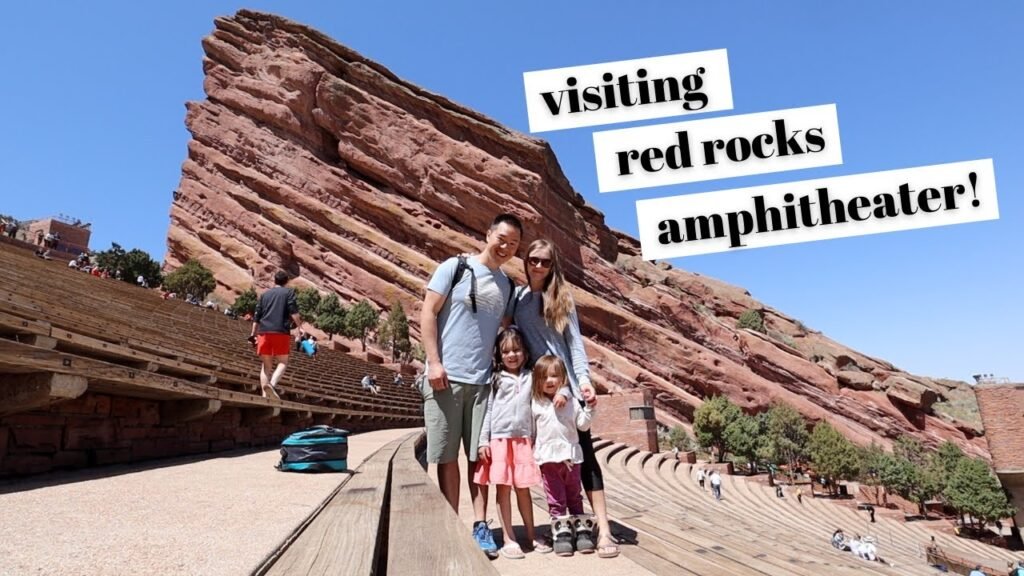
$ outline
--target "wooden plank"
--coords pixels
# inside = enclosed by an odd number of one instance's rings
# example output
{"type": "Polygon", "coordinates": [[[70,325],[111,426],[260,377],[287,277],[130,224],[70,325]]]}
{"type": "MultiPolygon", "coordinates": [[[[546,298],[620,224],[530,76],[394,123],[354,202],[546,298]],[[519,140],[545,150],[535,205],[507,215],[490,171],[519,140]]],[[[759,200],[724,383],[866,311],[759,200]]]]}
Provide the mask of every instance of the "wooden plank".
{"type": "Polygon", "coordinates": [[[44,408],[52,404],[80,396],[88,389],[87,380],[80,376],[52,373],[30,373],[32,374],[0,375],[0,415],[44,408]]]}
{"type": "Polygon", "coordinates": [[[49,323],[30,319],[0,311],[0,334],[19,335],[31,335],[49,336],[51,327],[49,323]]]}
{"type": "Polygon", "coordinates": [[[34,371],[82,375],[91,380],[145,387],[166,392],[171,396],[218,397],[218,389],[178,379],[62,352],[47,350],[5,340],[0,340],[0,372],[9,366],[23,372],[27,370],[34,371]]]}
{"type": "Polygon", "coordinates": [[[392,471],[388,533],[389,546],[387,564],[387,574],[478,575],[498,573],[489,560],[474,542],[465,524],[461,521],[416,459],[414,448],[419,435],[412,435],[404,442],[392,461],[392,471]]]}
{"type": "MultiPolygon", "coordinates": [[[[255,571],[257,575],[288,576],[296,575],[321,576],[347,575],[360,576],[379,573],[377,560],[384,552],[381,547],[382,511],[386,505],[390,482],[389,471],[392,459],[403,439],[391,442],[366,459],[354,474],[303,529],[272,562],[269,568],[255,571]]],[[[428,574],[428,572],[416,570],[408,574],[428,574]]]]}
{"type": "Polygon", "coordinates": [[[190,421],[202,418],[213,414],[220,410],[222,404],[220,400],[210,399],[190,399],[166,402],[161,405],[161,425],[171,425],[190,421]]]}
{"type": "Polygon", "coordinates": [[[183,362],[139,351],[127,346],[113,343],[63,329],[53,329],[51,335],[58,340],[57,346],[60,350],[69,352],[82,353],[88,356],[117,361],[148,362],[157,366],[157,370],[177,376],[188,376],[190,380],[205,384],[212,384],[217,380],[207,369],[196,366],[191,366],[183,362]]]}

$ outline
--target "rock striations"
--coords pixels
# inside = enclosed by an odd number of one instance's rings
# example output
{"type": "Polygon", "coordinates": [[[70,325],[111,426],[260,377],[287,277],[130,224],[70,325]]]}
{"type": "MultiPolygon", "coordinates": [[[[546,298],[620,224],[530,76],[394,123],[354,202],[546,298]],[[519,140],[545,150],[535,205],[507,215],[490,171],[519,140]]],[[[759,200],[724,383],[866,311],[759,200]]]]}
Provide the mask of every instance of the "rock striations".
{"type": "MultiPolygon", "coordinates": [[[[477,249],[493,215],[506,210],[523,218],[527,242],[542,235],[556,242],[575,292],[592,367],[600,387],[609,390],[639,386],[653,389],[663,422],[687,421],[703,398],[722,393],[749,411],[763,410],[773,402],[790,403],[812,420],[828,419],[854,441],[887,443],[906,433],[932,444],[951,438],[971,453],[988,456],[977,421],[942,409],[964,397],[965,384],[910,375],[881,360],[860,354],[755,301],[742,288],[640,259],[638,242],[605,226],[603,215],[573,190],[546,142],[509,130],[483,115],[412,84],[313,29],[273,15],[244,10],[215,22],[215,31],[203,40],[206,101],[187,103],[186,124],[192,136],[171,211],[166,267],[173,268],[194,257],[216,273],[219,294],[228,299],[253,284],[266,287],[274,270],[284,268],[314,287],[339,293],[346,301],[367,298],[384,310],[398,300],[415,323],[425,282],[439,261],[453,254],[477,249]],[[763,312],[766,334],[736,328],[738,316],[750,308],[763,312]]],[[[522,282],[522,262],[517,259],[505,268],[522,282]]]]}

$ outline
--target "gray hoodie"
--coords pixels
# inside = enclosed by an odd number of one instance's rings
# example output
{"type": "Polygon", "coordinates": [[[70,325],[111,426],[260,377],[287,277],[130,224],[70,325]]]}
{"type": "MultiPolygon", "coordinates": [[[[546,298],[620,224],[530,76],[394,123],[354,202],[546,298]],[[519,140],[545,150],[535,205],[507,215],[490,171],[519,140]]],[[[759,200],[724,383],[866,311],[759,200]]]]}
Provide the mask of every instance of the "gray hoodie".
{"type": "Polygon", "coordinates": [[[532,377],[530,371],[523,369],[518,376],[504,371],[494,377],[497,381],[488,399],[486,414],[480,436],[479,447],[488,446],[492,438],[530,438],[533,433],[533,417],[531,405],[532,395],[532,377]]]}

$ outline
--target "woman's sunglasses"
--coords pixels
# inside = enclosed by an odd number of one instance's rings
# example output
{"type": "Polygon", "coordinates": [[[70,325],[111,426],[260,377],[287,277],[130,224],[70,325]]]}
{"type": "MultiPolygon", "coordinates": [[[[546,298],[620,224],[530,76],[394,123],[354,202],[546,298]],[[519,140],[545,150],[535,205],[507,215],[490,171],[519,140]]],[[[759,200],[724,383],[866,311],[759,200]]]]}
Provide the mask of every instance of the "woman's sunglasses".
{"type": "Polygon", "coordinates": [[[530,266],[539,266],[547,268],[552,265],[552,259],[548,258],[544,258],[534,257],[530,256],[532,257],[528,257],[527,261],[530,266]]]}

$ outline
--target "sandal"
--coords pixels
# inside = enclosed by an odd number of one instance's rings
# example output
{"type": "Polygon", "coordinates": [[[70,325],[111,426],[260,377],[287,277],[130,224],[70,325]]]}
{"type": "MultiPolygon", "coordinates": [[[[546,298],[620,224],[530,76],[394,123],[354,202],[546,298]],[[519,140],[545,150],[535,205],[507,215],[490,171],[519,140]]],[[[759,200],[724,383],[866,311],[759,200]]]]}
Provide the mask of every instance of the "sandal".
{"type": "Polygon", "coordinates": [[[539,538],[534,539],[532,543],[533,551],[542,554],[546,554],[552,552],[553,550],[552,546],[543,539],[539,538]]]}
{"type": "Polygon", "coordinates": [[[500,553],[503,557],[510,559],[521,559],[525,558],[525,555],[518,543],[514,542],[507,543],[501,548],[500,553]]]}
{"type": "Polygon", "coordinates": [[[600,558],[614,558],[618,556],[620,552],[618,544],[608,535],[601,534],[597,548],[597,556],[600,558]]]}

